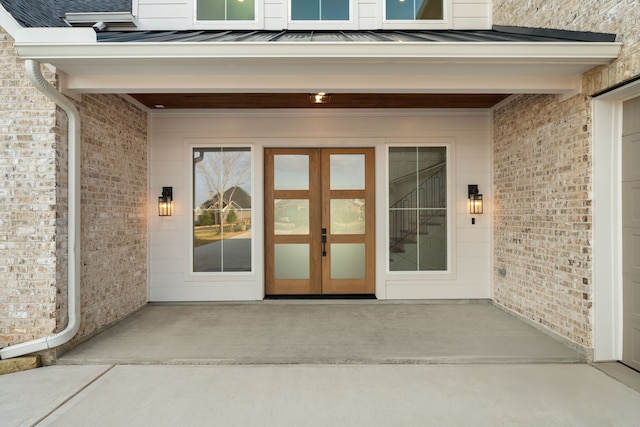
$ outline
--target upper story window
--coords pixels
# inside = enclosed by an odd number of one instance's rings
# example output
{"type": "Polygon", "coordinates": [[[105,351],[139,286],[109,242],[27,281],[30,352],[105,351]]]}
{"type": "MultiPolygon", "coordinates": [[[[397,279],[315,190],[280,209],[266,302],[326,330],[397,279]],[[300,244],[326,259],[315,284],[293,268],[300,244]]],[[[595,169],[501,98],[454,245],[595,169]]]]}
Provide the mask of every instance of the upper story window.
{"type": "Polygon", "coordinates": [[[291,0],[291,20],[296,21],[348,21],[350,18],[350,0],[291,0]]]}
{"type": "Polygon", "coordinates": [[[255,0],[197,0],[196,9],[196,19],[199,21],[254,21],[256,18],[256,9],[255,0]]]}
{"type": "Polygon", "coordinates": [[[453,0],[268,0],[188,0],[193,8],[194,28],[209,29],[267,29],[318,30],[405,29],[447,29],[452,27],[453,0]]]}
{"type": "Polygon", "coordinates": [[[444,20],[444,0],[386,0],[386,5],[385,10],[386,20],[444,20]]]}

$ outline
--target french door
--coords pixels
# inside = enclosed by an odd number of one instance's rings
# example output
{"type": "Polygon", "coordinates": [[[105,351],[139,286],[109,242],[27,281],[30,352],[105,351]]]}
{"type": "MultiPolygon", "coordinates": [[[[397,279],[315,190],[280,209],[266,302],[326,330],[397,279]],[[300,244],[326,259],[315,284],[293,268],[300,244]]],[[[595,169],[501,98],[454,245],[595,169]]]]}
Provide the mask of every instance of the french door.
{"type": "Polygon", "coordinates": [[[374,148],[265,148],[265,294],[273,295],[373,294],[375,289],[374,270],[374,148]]]}

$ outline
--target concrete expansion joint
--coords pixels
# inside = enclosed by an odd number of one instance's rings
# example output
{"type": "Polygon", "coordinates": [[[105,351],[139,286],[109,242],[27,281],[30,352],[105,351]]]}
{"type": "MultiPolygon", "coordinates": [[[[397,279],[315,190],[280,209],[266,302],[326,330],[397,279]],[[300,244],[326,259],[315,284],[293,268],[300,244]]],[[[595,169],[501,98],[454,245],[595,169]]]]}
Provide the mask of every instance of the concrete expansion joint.
{"type": "Polygon", "coordinates": [[[452,356],[448,357],[383,358],[248,358],[226,359],[173,359],[169,360],[159,359],[96,359],[88,360],[60,359],[57,364],[67,366],[100,365],[110,364],[115,365],[146,366],[177,366],[181,365],[188,366],[257,366],[280,365],[302,365],[306,366],[323,365],[366,365],[370,366],[379,365],[533,365],[556,364],[588,364],[587,359],[580,357],[541,357],[537,358],[529,357],[477,357],[452,356]]]}

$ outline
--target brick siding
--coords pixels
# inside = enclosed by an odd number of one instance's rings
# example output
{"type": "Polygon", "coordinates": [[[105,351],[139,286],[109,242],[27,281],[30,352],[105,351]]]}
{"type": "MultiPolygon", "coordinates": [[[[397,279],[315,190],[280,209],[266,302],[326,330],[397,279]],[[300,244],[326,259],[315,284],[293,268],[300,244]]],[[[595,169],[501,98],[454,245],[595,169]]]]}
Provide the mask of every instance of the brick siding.
{"type": "Polygon", "coordinates": [[[496,269],[506,269],[506,275],[494,274],[494,301],[586,347],[591,348],[592,264],[591,229],[592,225],[591,174],[592,169],[589,104],[584,96],[577,96],[565,102],[558,102],[557,97],[550,95],[526,95],[496,110],[494,116],[494,260],[496,269]]]}
{"type": "MultiPolygon", "coordinates": [[[[25,75],[23,62],[17,58],[12,38],[0,27],[0,347],[50,334],[56,328],[56,273],[58,260],[56,256],[57,236],[56,139],[55,132],[57,117],[55,105],[33,87],[25,75]]],[[[55,77],[47,72],[46,78],[55,84],[55,77]]]]}
{"type": "Polygon", "coordinates": [[[579,0],[556,2],[544,0],[493,0],[493,23],[497,25],[509,25],[611,33],[617,34],[616,41],[624,43],[619,59],[606,66],[599,67],[587,73],[583,82],[584,92],[590,94],[602,90],[640,74],[640,30],[638,24],[640,20],[640,0],[601,0],[590,2],[579,0]]]}
{"type": "Polygon", "coordinates": [[[147,303],[147,114],[143,111],[117,95],[83,95],[81,104],[77,104],[81,114],[82,132],[82,282],[82,321],[79,336],[87,335],[122,318],[147,303]]]}
{"type": "Polygon", "coordinates": [[[588,7],[581,1],[564,2],[496,0],[494,4],[494,24],[566,29],[584,31],[613,32],[625,43],[620,58],[608,65],[591,70],[583,76],[583,93],[567,100],[555,95],[522,95],[494,110],[494,198],[495,211],[494,244],[494,296],[495,302],[588,349],[593,347],[592,183],[593,165],[591,94],[640,74],[640,31],[636,25],[640,20],[639,1],[613,1],[591,2],[588,7]]]}
{"type": "MultiPolygon", "coordinates": [[[[17,58],[10,35],[0,31],[1,90],[0,95],[0,126],[2,130],[0,153],[0,283],[0,347],[42,337],[63,329],[67,322],[67,117],[56,106],[34,88],[25,75],[23,61],[17,58]]],[[[118,95],[84,95],[76,105],[81,115],[81,189],[82,235],[81,326],[78,337],[86,336],[124,317],[147,302],[147,233],[146,224],[147,194],[147,117],[144,111],[118,95]]],[[[45,76],[55,84],[55,75],[45,72],[45,76]]]]}

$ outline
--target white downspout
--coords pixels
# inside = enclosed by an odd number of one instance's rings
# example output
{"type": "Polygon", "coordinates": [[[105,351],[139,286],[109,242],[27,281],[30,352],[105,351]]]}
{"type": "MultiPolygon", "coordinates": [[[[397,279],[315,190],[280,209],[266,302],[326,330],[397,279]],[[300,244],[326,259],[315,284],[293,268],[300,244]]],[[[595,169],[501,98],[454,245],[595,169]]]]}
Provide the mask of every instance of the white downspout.
{"type": "Polygon", "coordinates": [[[80,324],[80,168],[80,116],[78,111],[72,103],[44,78],[41,71],[39,62],[34,60],[26,60],[25,65],[27,74],[31,82],[43,93],[65,112],[68,118],[68,268],[68,324],[63,331],[49,336],[7,347],[0,349],[0,359],[6,359],[36,352],[59,346],[71,340],[79,330],[80,324]]]}

